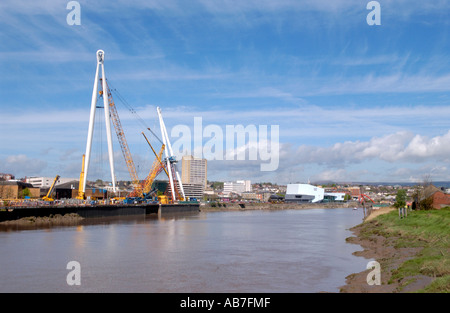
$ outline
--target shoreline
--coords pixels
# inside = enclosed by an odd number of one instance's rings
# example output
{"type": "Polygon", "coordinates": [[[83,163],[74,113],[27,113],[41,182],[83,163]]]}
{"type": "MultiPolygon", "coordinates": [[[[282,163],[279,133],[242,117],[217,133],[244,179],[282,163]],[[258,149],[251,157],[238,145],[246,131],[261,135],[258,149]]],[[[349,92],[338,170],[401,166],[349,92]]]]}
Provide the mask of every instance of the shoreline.
{"type": "Polygon", "coordinates": [[[227,203],[224,207],[222,203],[220,207],[218,206],[211,206],[211,204],[200,205],[200,212],[214,212],[237,211],[260,210],[292,210],[315,209],[323,209],[346,208],[352,208],[357,206],[357,202],[348,202],[344,203],[334,202],[330,202],[328,203],[306,203],[302,204],[290,203],[246,203],[242,204],[234,203],[227,203]]]}
{"type": "Polygon", "coordinates": [[[338,289],[340,293],[401,293],[416,292],[422,290],[431,284],[436,277],[432,277],[420,274],[406,274],[403,276],[395,276],[395,273],[409,260],[417,258],[425,247],[412,244],[400,246],[395,244],[401,237],[398,233],[388,237],[382,236],[383,232],[378,229],[384,226],[381,222],[377,221],[376,217],[382,214],[387,214],[398,209],[390,207],[379,212],[375,211],[362,223],[351,228],[353,236],[346,239],[348,243],[360,245],[364,250],[354,252],[353,255],[366,258],[368,262],[375,259],[380,265],[381,285],[368,285],[367,278],[374,268],[365,270],[361,272],[351,274],[346,277],[346,283],[338,289]]]}

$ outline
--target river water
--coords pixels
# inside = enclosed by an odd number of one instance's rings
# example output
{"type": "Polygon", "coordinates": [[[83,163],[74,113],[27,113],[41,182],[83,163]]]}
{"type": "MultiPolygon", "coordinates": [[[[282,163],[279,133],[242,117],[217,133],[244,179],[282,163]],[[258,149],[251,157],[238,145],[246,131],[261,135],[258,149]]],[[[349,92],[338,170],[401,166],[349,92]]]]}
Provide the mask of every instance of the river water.
{"type": "Polygon", "coordinates": [[[254,210],[233,212],[203,212],[169,216],[104,220],[73,226],[17,231],[0,231],[0,292],[140,292],[233,293],[264,292],[277,293],[338,292],[347,275],[365,270],[368,260],[351,255],[355,251],[362,250],[360,246],[346,243],[345,239],[353,234],[348,229],[362,222],[363,212],[349,208],[334,209],[281,210],[277,211],[254,210]],[[78,279],[79,285],[68,285],[67,276],[78,279]],[[79,267],[66,267],[70,261],[78,261],[79,267]]]}

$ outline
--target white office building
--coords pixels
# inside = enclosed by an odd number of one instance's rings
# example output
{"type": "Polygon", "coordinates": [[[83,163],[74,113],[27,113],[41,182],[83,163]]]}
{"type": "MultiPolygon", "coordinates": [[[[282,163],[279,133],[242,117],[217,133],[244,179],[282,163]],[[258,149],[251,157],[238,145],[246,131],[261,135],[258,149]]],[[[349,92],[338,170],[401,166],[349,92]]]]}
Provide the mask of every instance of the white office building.
{"type": "Polygon", "coordinates": [[[224,182],[224,188],[223,192],[224,194],[228,194],[235,193],[241,195],[245,192],[251,192],[252,190],[251,185],[251,181],[249,180],[238,180],[240,181],[232,182],[224,182]]]}
{"type": "MultiPolygon", "coordinates": [[[[33,187],[44,188],[50,188],[53,183],[55,179],[55,177],[29,177],[27,178],[26,179],[26,183],[29,183],[33,185],[33,187]]],[[[62,178],[60,177],[57,181],[55,185],[57,185],[79,180],[80,179],[74,178],[62,178]]]]}
{"type": "Polygon", "coordinates": [[[252,190],[251,181],[249,180],[239,180],[237,181],[236,182],[236,183],[241,184],[245,185],[244,186],[244,192],[251,192],[252,190]]]}

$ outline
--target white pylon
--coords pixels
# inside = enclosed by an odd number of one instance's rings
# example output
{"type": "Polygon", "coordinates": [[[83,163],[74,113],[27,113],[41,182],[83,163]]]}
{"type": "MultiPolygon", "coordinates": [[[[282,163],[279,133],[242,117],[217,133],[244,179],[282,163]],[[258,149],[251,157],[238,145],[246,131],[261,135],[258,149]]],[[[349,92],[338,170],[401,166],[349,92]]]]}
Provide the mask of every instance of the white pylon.
{"type": "MultiPolygon", "coordinates": [[[[175,163],[175,157],[172,149],[163,118],[162,119],[161,109],[157,106],[157,112],[159,117],[161,132],[162,133],[163,143],[166,147],[164,150],[166,158],[167,167],[169,175],[169,180],[171,189],[172,197],[173,201],[180,200],[176,198],[175,189],[173,178],[172,169],[171,163],[175,163]]],[[[178,183],[181,194],[184,200],[185,199],[185,195],[183,186],[178,172],[174,166],[175,173],[178,183]]]]}
{"type": "Polygon", "coordinates": [[[91,105],[89,125],[86,149],[85,160],[85,166],[84,164],[85,173],[83,182],[81,182],[83,187],[83,193],[85,191],[90,159],[94,126],[96,108],[98,96],[99,70],[101,65],[102,85],[102,95],[104,104],[105,118],[106,130],[108,147],[108,151],[111,174],[113,190],[115,192],[116,190],[113,151],[111,130],[110,115],[108,100],[107,88],[105,72],[104,67],[104,50],[98,50],[96,54],[97,56],[97,65],[92,96],[91,105]]]}

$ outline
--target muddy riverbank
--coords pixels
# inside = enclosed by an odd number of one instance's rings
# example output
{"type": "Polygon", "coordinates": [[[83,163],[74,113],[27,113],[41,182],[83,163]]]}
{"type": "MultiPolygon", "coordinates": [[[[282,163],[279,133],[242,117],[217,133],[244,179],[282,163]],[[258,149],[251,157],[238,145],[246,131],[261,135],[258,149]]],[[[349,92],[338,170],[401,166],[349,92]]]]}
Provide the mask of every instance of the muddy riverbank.
{"type": "Polygon", "coordinates": [[[200,206],[200,211],[205,212],[233,211],[256,210],[291,210],[314,209],[321,209],[344,208],[353,208],[359,204],[355,202],[337,203],[339,202],[331,202],[329,203],[307,203],[303,204],[289,203],[224,203],[226,204],[218,203],[208,203],[200,206]]]}
{"type": "Polygon", "coordinates": [[[394,293],[417,292],[450,292],[450,286],[449,249],[447,244],[449,237],[448,227],[449,209],[425,211],[411,211],[406,218],[400,219],[395,208],[386,208],[375,212],[362,223],[350,229],[355,236],[347,238],[347,242],[359,245],[364,249],[353,254],[369,260],[376,260],[380,265],[381,285],[369,285],[367,278],[373,268],[368,269],[362,272],[352,274],[346,277],[346,285],[340,288],[340,292],[347,293],[394,293]]]}

